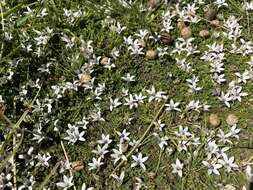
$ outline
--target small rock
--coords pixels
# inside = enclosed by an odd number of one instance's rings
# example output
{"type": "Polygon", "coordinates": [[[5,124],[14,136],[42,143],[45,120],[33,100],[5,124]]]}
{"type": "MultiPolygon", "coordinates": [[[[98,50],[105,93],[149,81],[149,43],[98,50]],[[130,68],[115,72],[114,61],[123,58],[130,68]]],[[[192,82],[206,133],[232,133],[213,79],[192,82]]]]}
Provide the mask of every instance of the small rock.
{"type": "Polygon", "coordinates": [[[157,58],[158,52],[155,50],[148,50],[146,53],[146,57],[149,59],[153,59],[157,58]]]}
{"type": "Polygon", "coordinates": [[[78,75],[80,83],[83,83],[81,84],[89,82],[91,79],[91,75],[90,74],[82,73],[78,75]]]}
{"type": "Polygon", "coordinates": [[[190,27],[185,27],[181,30],[181,34],[184,39],[186,39],[192,36],[192,31],[190,27]]]}
{"type": "Polygon", "coordinates": [[[210,10],[209,8],[205,14],[205,18],[210,21],[214,20],[215,19],[218,12],[217,10],[210,8],[210,10]]]}
{"type": "Polygon", "coordinates": [[[78,161],[80,160],[76,161],[75,161],[71,163],[71,167],[73,171],[81,171],[84,167],[83,163],[81,162],[83,161],[78,161]]]}
{"type": "Polygon", "coordinates": [[[107,57],[103,57],[100,62],[101,64],[106,65],[108,64],[109,60],[109,58],[107,57]]]}
{"type": "Polygon", "coordinates": [[[173,40],[170,34],[168,33],[162,33],[160,38],[162,43],[168,45],[170,45],[173,41],[173,40]]]}
{"type": "Polygon", "coordinates": [[[220,21],[218,20],[212,20],[210,24],[213,26],[217,27],[220,26],[220,21]]]}
{"type": "Polygon", "coordinates": [[[158,0],[149,0],[147,4],[148,4],[148,7],[152,9],[155,8],[158,3],[158,0]]]}
{"type": "Polygon", "coordinates": [[[199,32],[199,36],[204,38],[209,36],[210,34],[208,30],[202,30],[199,32]]]}
{"type": "Polygon", "coordinates": [[[218,127],[221,123],[221,122],[217,114],[211,114],[209,117],[209,121],[212,126],[214,127],[218,127]]]}
{"type": "Polygon", "coordinates": [[[233,114],[229,114],[227,117],[226,121],[228,125],[232,126],[238,123],[239,120],[237,116],[233,114]]]}
{"type": "Polygon", "coordinates": [[[124,153],[128,150],[128,143],[121,143],[120,146],[120,148],[123,154],[124,153]]]}
{"type": "Polygon", "coordinates": [[[178,29],[181,31],[182,29],[186,27],[185,23],[183,21],[179,21],[177,24],[178,29]]]}

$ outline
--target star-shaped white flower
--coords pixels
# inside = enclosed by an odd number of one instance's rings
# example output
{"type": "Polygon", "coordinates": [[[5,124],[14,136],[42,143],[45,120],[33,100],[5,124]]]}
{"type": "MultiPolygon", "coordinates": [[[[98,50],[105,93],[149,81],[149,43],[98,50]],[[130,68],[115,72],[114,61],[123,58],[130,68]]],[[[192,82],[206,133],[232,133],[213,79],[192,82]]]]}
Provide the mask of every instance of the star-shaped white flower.
{"type": "Polygon", "coordinates": [[[184,164],[182,163],[181,162],[179,159],[176,159],[176,163],[174,164],[172,164],[172,169],[173,167],[172,173],[177,173],[179,177],[182,177],[183,171],[182,172],[184,164]]]}
{"type": "Polygon", "coordinates": [[[133,155],[132,156],[132,157],[134,161],[131,165],[131,167],[134,167],[139,166],[143,168],[143,170],[146,170],[146,168],[144,164],[144,163],[148,158],[149,157],[144,157],[143,158],[142,153],[138,153],[138,155],[137,156],[133,155]]]}
{"type": "Polygon", "coordinates": [[[68,177],[64,175],[63,178],[63,182],[60,182],[56,183],[56,187],[57,186],[61,188],[63,188],[63,190],[66,190],[70,187],[74,185],[72,182],[73,178],[73,176],[68,178],[68,177]]]}
{"type": "Polygon", "coordinates": [[[169,104],[165,104],[167,112],[168,111],[175,111],[182,112],[180,111],[182,110],[177,107],[181,104],[179,102],[175,102],[171,99],[169,104]]]}

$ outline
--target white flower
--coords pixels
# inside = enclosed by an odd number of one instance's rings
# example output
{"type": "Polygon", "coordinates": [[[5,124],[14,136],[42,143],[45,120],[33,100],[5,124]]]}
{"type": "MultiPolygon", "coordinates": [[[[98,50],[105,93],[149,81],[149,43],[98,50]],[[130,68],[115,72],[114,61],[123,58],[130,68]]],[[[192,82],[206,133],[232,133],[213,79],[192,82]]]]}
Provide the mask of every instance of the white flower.
{"type": "Polygon", "coordinates": [[[48,167],[49,167],[49,165],[48,161],[49,161],[51,157],[49,153],[45,154],[42,154],[44,155],[39,154],[35,157],[37,158],[39,162],[36,166],[42,165],[48,167]]]}
{"type": "Polygon", "coordinates": [[[127,132],[125,128],[120,134],[120,132],[116,132],[120,137],[120,142],[122,143],[126,141],[129,141],[130,140],[128,136],[130,135],[130,132],[127,132]]]}
{"type": "Polygon", "coordinates": [[[224,153],[223,155],[223,159],[219,159],[218,162],[224,166],[225,167],[226,167],[228,172],[230,172],[234,169],[238,169],[238,165],[234,164],[234,156],[233,156],[229,158],[228,158],[226,154],[224,153]]]}
{"type": "Polygon", "coordinates": [[[129,98],[125,98],[126,103],[123,104],[129,106],[130,109],[135,108],[133,107],[137,108],[138,106],[137,100],[135,99],[134,98],[132,94],[131,95],[130,93],[129,98]]]}
{"type": "MultiPolygon", "coordinates": [[[[247,62],[252,68],[253,66],[253,56],[251,56],[251,60],[247,62]]],[[[252,4],[253,6],[253,1],[252,4]]],[[[252,8],[252,10],[253,10],[253,9],[252,8]]]]}
{"type": "Polygon", "coordinates": [[[249,165],[247,165],[246,170],[246,176],[249,182],[253,182],[253,174],[251,168],[251,166],[249,165]]]}
{"type": "Polygon", "coordinates": [[[252,1],[250,2],[246,2],[246,10],[248,11],[252,11],[253,9],[253,2],[252,1]]]}
{"type": "Polygon", "coordinates": [[[101,165],[102,165],[105,163],[101,162],[101,157],[97,158],[99,159],[93,158],[92,159],[92,163],[88,163],[89,167],[89,170],[99,169],[101,165]]]}
{"type": "Polygon", "coordinates": [[[134,185],[135,185],[135,189],[133,190],[141,190],[143,187],[143,189],[147,189],[147,186],[146,186],[141,178],[136,177],[135,179],[136,181],[134,185]]]}
{"type": "Polygon", "coordinates": [[[140,103],[144,103],[144,101],[143,101],[146,97],[147,96],[143,96],[142,93],[139,93],[139,96],[138,94],[134,94],[136,102],[140,103]]]}
{"type": "Polygon", "coordinates": [[[85,183],[83,183],[81,189],[82,190],[93,190],[95,188],[91,187],[87,188],[85,183]]]}
{"type": "Polygon", "coordinates": [[[100,110],[96,110],[98,111],[94,111],[93,114],[92,112],[90,116],[92,120],[92,121],[96,122],[97,121],[105,121],[103,117],[102,118],[102,114],[100,110]]]}
{"type": "Polygon", "coordinates": [[[121,77],[123,80],[127,82],[132,82],[136,80],[134,78],[136,77],[133,75],[131,76],[128,72],[125,77],[121,77]]]}
{"type": "Polygon", "coordinates": [[[232,100],[239,100],[237,101],[241,102],[241,98],[249,95],[247,94],[249,93],[243,92],[242,91],[242,87],[240,86],[233,86],[232,89],[229,90],[230,95],[231,93],[232,100]]]}
{"type": "Polygon", "coordinates": [[[223,94],[225,93],[223,92],[221,92],[221,96],[217,98],[220,100],[224,102],[227,107],[231,107],[230,106],[229,102],[232,100],[232,96],[231,98],[230,93],[223,94]]]}
{"type": "Polygon", "coordinates": [[[121,34],[123,30],[124,31],[126,28],[124,25],[123,28],[119,22],[118,23],[117,21],[116,26],[115,25],[111,25],[110,28],[111,30],[118,33],[119,34],[121,34]]]}
{"type": "Polygon", "coordinates": [[[188,137],[191,137],[193,135],[188,131],[188,127],[183,128],[180,124],[178,131],[179,132],[175,131],[175,133],[178,137],[182,137],[184,139],[188,137]]]}
{"type": "Polygon", "coordinates": [[[232,137],[237,138],[235,139],[239,139],[238,133],[242,130],[241,129],[237,129],[237,125],[235,125],[237,124],[233,125],[230,129],[229,135],[232,137]]]}
{"type": "Polygon", "coordinates": [[[131,167],[141,166],[143,169],[144,170],[146,170],[146,168],[144,164],[144,162],[149,158],[147,157],[142,157],[142,153],[138,153],[138,155],[137,156],[133,155],[132,156],[132,157],[134,161],[131,165],[131,167]]]}
{"type": "Polygon", "coordinates": [[[219,134],[217,134],[217,137],[219,137],[219,142],[221,142],[225,144],[226,143],[234,144],[228,139],[230,137],[230,133],[224,134],[223,130],[219,129],[219,134]]]}
{"type": "Polygon", "coordinates": [[[210,163],[206,161],[202,161],[202,164],[208,168],[208,175],[211,175],[212,173],[217,175],[221,175],[220,174],[218,170],[222,167],[222,165],[217,163],[213,161],[210,163]]]}
{"type": "Polygon", "coordinates": [[[112,174],[112,176],[117,182],[119,186],[122,185],[125,175],[125,173],[123,170],[118,177],[116,174],[112,174]]]}
{"type": "Polygon", "coordinates": [[[127,161],[127,158],[123,153],[121,149],[121,146],[119,146],[119,150],[115,149],[113,149],[113,152],[115,153],[111,154],[112,159],[113,157],[114,159],[114,164],[115,164],[120,160],[127,161]]]}
{"type": "Polygon", "coordinates": [[[149,102],[153,101],[154,100],[158,101],[159,103],[162,99],[166,99],[165,93],[166,94],[164,91],[160,91],[156,92],[154,85],[153,87],[152,85],[151,90],[146,90],[149,95],[150,95],[148,101],[149,102]]]}
{"type": "Polygon", "coordinates": [[[165,104],[167,112],[168,111],[175,111],[173,110],[180,112],[182,111],[178,108],[176,107],[178,107],[180,103],[179,102],[175,102],[171,99],[169,104],[165,104]]]}
{"type": "Polygon", "coordinates": [[[208,160],[211,159],[212,155],[213,155],[217,154],[219,150],[218,146],[215,141],[210,141],[209,143],[208,141],[207,148],[206,149],[208,154],[207,158],[208,160]]]}
{"type": "Polygon", "coordinates": [[[68,142],[72,144],[73,144],[77,142],[78,141],[85,141],[85,138],[83,136],[85,133],[85,131],[82,131],[80,134],[78,127],[74,126],[75,125],[68,124],[69,129],[66,131],[68,135],[68,136],[63,139],[70,141],[68,142]]]}
{"type": "Polygon", "coordinates": [[[235,74],[238,78],[238,83],[241,83],[242,82],[246,84],[247,82],[247,80],[251,79],[250,72],[247,70],[246,70],[241,74],[238,72],[235,73],[235,74]]]}
{"type": "Polygon", "coordinates": [[[193,100],[188,103],[190,104],[187,104],[186,109],[187,110],[189,111],[192,110],[196,111],[200,113],[200,110],[199,109],[203,106],[200,105],[200,101],[199,100],[195,101],[193,100]]]}
{"type": "Polygon", "coordinates": [[[102,149],[100,145],[97,145],[97,150],[92,150],[92,152],[96,154],[98,156],[102,158],[104,158],[104,155],[109,152],[107,149],[108,148],[108,144],[106,144],[102,147],[102,149]]]}
{"type": "Polygon", "coordinates": [[[158,121],[154,123],[157,125],[158,125],[160,131],[164,130],[162,129],[167,125],[161,122],[163,121],[159,120],[158,121]]]}
{"type": "Polygon", "coordinates": [[[135,34],[137,36],[141,38],[142,39],[144,39],[147,34],[149,33],[148,30],[139,30],[139,33],[135,34]]]}
{"type": "Polygon", "coordinates": [[[228,6],[228,3],[227,5],[226,0],[217,0],[214,2],[218,7],[219,8],[222,6],[228,6]]]}
{"type": "Polygon", "coordinates": [[[110,138],[110,137],[109,133],[108,135],[102,134],[101,138],[102,136],[102,139],[97,141],[98,144],[105,145],[105,144],[109,145],[112,141],[110,138]]]}
{"type": "Polygon", "coordinates": [[[158,51],[158,55],[159,57],[163,57],[163,56],[168,54],[167,49],[168,51],[168,47],[164,48],[159,48],[158,46],[157,51],[158,51]]]}
{"type": "Polygon", "coordinates": [[[111,97],[110,100],[110,111],[111,111],[115,108],[121,105],[122,104],[119,100],[118,98],[114,99],[114,101],[111,97]]]}
{"type": "Polygon", "coordinates": [[[222,74],[214,73],[213,78],[218,84],[221,84],[225,82],[227,80],[223,77],[225,77],[225,74],[222,74]]]}
{"type": "Polygon", "coordinates": [[[157,138],[159,147],[160,147],[163,151],[165,147],[168,146],[168,142],[167,142],[169,139],[167,136],[161,137],[156,133],[153,133],[153,135],[157,138]]]}
{"type": "Polygon", "coordinates": [[[137,38],[135,41],[134,39],[134,42],[128,47],[128,51],[129,49],[131,51],[130,55],[141,55],[145,53],[141,51],[144,49],[142,48],[140,48],[140,44],[137,38]]]}
{"type": "Polygon", "coordinates": [[[40,125],[38,128],[34,129],[35,134],[34,132],[33,134],[34,138],[33,136],[32,140],[37,140],[39,144],[44,138],[45,140],[45,137],[43,135],[41,129],[42,131],[42,127],[40,125]]]}
{"type": "Polygon", "coordinates": [[[179,159],[176,159],[176,163],[174,164],[172,164],[172,169],[173,167],[172,173],[177,173],[179,177],[182,177],[183,171],[182,172],[184,164],[182,163],[181,162],[179,159]]]}
{"type": "Polygon", "coordinates": [[[56,183],[57,186],[61,188],[63,188],[63,190],[66,190],[70,187],[74,185],[72,182],[73,178],[73,176],[69,178],[68,177],[64,175],[63,178],[63,182],[60,182],[56,183]]]}
{"type": "Polygon", "coordinates": [[[197,75],[197,78],[194,74],[191,79],[186,79],[186,80],[189,84],[187,85],[191,88],[190,89],[189,91],[193,93],[195,93],[201,90],[202,88],[203,87],[198,87],[197,84],[199,82],[199,78],[197,75]]]}

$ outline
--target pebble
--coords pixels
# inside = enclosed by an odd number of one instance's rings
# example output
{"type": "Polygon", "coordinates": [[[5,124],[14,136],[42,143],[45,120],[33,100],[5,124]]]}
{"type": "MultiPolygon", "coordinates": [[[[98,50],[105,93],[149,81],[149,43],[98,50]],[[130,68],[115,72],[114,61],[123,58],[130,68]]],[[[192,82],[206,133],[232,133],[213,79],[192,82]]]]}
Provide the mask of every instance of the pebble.
{"type": "Polygon", "coordinates": [[[148,4],[148,7],[152,9],[155,8],[158,3],[158,0],[149,0],[147,4],[148,4]]]}
{"type": "Polygon", "coordinates": [[[199,36],[204,38],[209,36],[210,34],[211,33],[207,30],[202,30],[199,32],[199,36]]]}
{"type": "Polygon", "coordinates": [[[71,166],[72,170],[77,171],[81,171],[84,167],[83,163],[81,162],[83,161],[78,160],[73,162],[72,161],[71,166]]]}
{"type": "Polygon", "coordinates": [[[179,21],[177,24],[178,29],[181,31],[182,29],[186,27],[185,23],[183,21],[179,21]]]}
{"type": "Polygon", "coordinates": [[[146,57],[149,59],[156,59],[158,54],[159,53],[155,50],[148,50],[146,53],[146,57]]]}
{"type": "Polygon", "coordinates": [[[212,20],[210,24],[213,26],[217,26],[215,27],[220,26],[220,21],[218,20],[212,20]]]}
{"type": "Polygon", "coordinates": [[[162,33],[160,38],[162,43],[168,45],[170,45],[173,41],[173,40],[170,34],[168,33],[162,33]]]}
{"type": "Polygon", "coordinates": [[[192,31],[190,27],[185,27],[181,30],[181,34],[184,39],[186,39],[192,36],[192,31]]]}
{"type": "Polygon", "coordinates": [[[120,148],[123,154],[124,153],[128,150],[128,143],[120,143],[120,148]]]}
{"type": "Polygon", "coordinates": [[[103,57],[100,62],[101,64],[106,65],[108,64],[109,60],[109,58],[107,57],[103,57]]]}
{"type": "Polygon", "coordinates": [[[221,123],[221,122],[217,114],[211,114],[209,117],[209,121],[212,126],[214,127],[218,127],[221,123]]]}
{"type": "Polygon", "coordinates": [[[228,125],[232,126],[238,123],[239,120],[237,116],[233,114],[229,114],[227,117],[226,121],[228,125]]]}
{"type": "Polygon", "coordinates": [[[214,20],[215,19],[218,12],[217,11],[217,10],[211,8],[210,10],[209,8],[205,14],[205,18],[210,21],[214,20]]]}
{"type": "Polygon", "coordinates": [[[91,75],[85,73],[81,73],[80,75],[79,73],[79,79],[80,83],[86,83],[90,81],[91,79],[91,75]]]}

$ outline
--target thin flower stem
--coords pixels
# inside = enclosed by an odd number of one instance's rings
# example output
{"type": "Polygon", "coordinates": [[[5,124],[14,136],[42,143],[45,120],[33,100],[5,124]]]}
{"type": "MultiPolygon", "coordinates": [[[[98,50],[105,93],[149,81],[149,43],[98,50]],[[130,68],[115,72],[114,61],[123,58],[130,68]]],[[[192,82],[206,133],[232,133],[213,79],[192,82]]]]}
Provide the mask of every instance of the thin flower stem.
{"type": "Polygon", "coordinates": [[[247,21],[248,33],[250,36],[250,26],[249,17],[249,13],[250,12],[246,11],[247,21]]]}
{"type": "MultiPolygon", "coordinates": [[[[5,29],[4,22],[3,11],[2,7],[2,3],[0,3],[0,7],[1,21],[2,29],[3,33],[5,29]]],[[[4,49],[4,44],[2,41],[0,52],[0,61],[2,57],[3,47],[4,49]]]]}
{"type": "Polygon", "coordinates": [[[158,171],[160,166],[162,153],[163,153],[163,150],[160,149],[160,152],[157,165],[155,173],[157,174],[158,171]]]}
{"type": "MultiPolygon", "coordinates": [[[[155,122],[163,111],[164,110],[166,99],[165,101],[156,114],[149,126],[141,137],[127,155],[126,157],[129,158],[133,153],[139,146],[145,138],[147,135],[151,130],[155,122]]],[[[126,162],[123,159],[115,168],[111,174],[110,177],[126,162]]]]}
{"type": "MultiPolygon", "coordinates": [[[[66,161],[68,166],[70,167],[70,162],[65,148],[62,139],[60,142],[65,158],[66,161]]],[[[69,169],[70,177],[73,177],[73,174],[71,168],[69,169]]],[[[74,185],[74,190],[76,190],[76,188],[74,185]]]]}
{"type": "MultiPolygon", "coordinates": [[[[14,158],[14,154],[11,158],[12,169],[13,175],[13,189],[16,190],[17,190],[17,179],[16,164],[14,158]]],[[[17,146],[16,145],[16,135],[13,135],[13,147],[17,146]]]]}

